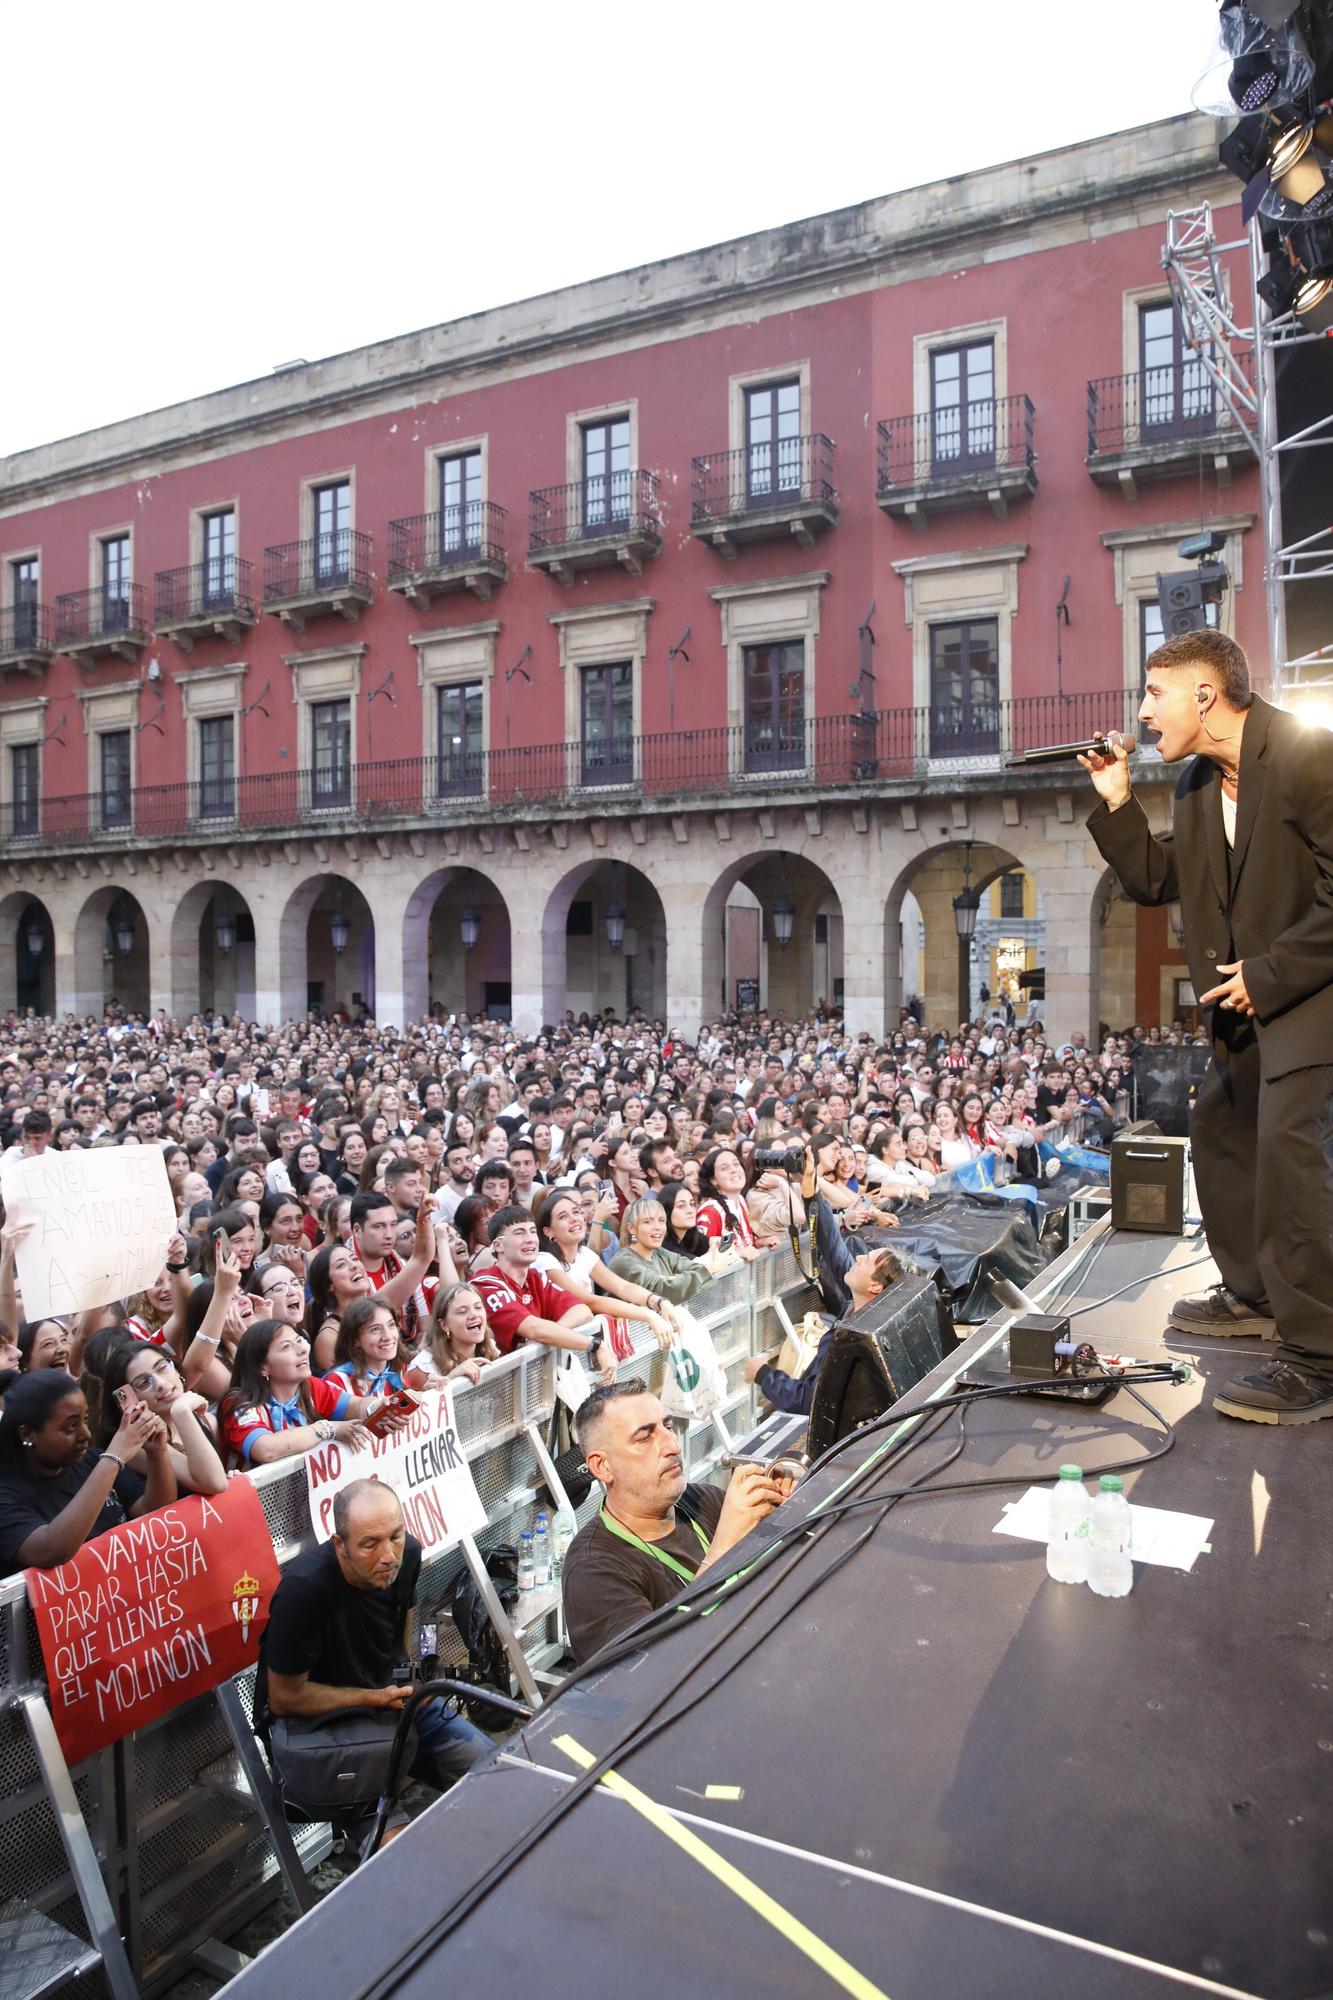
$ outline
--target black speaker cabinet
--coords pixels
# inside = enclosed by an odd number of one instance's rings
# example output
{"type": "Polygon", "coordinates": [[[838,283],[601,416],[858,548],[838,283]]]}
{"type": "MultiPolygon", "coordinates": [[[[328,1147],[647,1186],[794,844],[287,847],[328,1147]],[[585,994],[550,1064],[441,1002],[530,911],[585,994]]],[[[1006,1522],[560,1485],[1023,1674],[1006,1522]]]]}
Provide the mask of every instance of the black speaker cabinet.
{"type": "Polygon", "coordinates": [[[1203,1043],[1170,1048],[1141,1043],[1132,1053],[1136,1119],[1154,1121],[1167,1135],[1184,1136],[1188,1134],[1191,1099],[1211,1059],[1211,1047],[1203,1043]]]}
{"type": "Polygon", "coordinates": [[[951,1312],[933,1277],[914,1275],[902,1278],[862,1310],[840,1324],[818,1379],[809,1424],[807,1452],[813,1460],[839,1439],[885,1411],[939,1363],[954,1343],[951,1312]]]}
{"type": "Polygon", "coordinates": [[[1132,1128],[1112,1141],[1110,1174],[1112,1226],[1117,1229],[1179,1236],[1183,1233],[1186,1209],[1188,1140],[1132,1128]]]}

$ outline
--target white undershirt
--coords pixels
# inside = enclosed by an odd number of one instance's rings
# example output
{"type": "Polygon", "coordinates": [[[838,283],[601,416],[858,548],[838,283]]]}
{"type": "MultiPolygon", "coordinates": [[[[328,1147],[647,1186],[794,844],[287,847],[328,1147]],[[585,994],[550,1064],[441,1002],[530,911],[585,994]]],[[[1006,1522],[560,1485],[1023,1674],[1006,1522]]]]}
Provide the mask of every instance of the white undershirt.
{"type": "Polygon", "coordinates": [[[1229,847],[1234,848],[1236,831],[1237,801],[1222,790],[1221,797],[1222,815],[1226,840],[1229,847]]]}

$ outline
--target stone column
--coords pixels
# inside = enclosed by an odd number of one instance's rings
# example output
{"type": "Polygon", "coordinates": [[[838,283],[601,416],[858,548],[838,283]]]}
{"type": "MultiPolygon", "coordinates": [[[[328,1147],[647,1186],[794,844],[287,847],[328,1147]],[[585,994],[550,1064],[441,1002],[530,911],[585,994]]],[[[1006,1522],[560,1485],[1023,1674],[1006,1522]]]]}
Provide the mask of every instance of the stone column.
{"type": "Polygon", "coordinates": [[[282,964],[278,909],[256,895],[251,904],[255,930],[254,963],[254,1018],[261,1025],[280,1026],[284,1020],[282,964]]]}
{"type": "Polygon", "coordinates": [[[1037,884],[1044,935],[1045,997],[1042,1016],[1048,1040],[1054,1047],[1067,1040],[1077,1028],[1092,1037],[1095,1030],[1091,928],[1105,866],[1082,825],[1074,819],[1068,799],[1060,795],[1045,815],[1044,838],[1040,844],[1024,843],[1023,860],[1037,884]]]}
{"type": "Polygon", "coordinates": [[[563,922],[557,928],[546,924],[544,885],[532,885],[516,874],[512,882],[506,878],[503,887],[510,917],[510,972],[512,1021],[518,1032],[528,1037],[537,1034],[545,1023],[559,1021],[565,1010],[565,939],[563,922]]]}
{"type": "MultiPolygon", "coordinates": [[[[845,1030],[849,1037],[868,1031],[877,1042],[884,1037],[886,1021],[885,991],[886,955],[886,932],[883,896],[853,898],[843,893],[843,1001],[845,1030]]],[[[897,959],[897,941],[893,940],[893,957],[897,959]]]]}
{"type": "Polygon", "coordinates": [[[706,915],[704,905],[705,891],[701,884],[688,883],[679,885],[659,885],[665,917],[665,969],[666,1015],[668,1027],[689,1042],[696,1042],[704,1020],[715,1018],[723,971],[723,911],[715,921],[706,915]]]}
{"type": "Polygon", "coordinates": [[[1091,1044],[1096,1028],[1090,964],[1090,912],[1101,870],[1072,864],[1039,876],[1044,920],[1045,980],[1044,1019],[1047,1039],[1053,1047],[1069,1039],[1076,1028],[1085,1031],[1091,1044]]]}

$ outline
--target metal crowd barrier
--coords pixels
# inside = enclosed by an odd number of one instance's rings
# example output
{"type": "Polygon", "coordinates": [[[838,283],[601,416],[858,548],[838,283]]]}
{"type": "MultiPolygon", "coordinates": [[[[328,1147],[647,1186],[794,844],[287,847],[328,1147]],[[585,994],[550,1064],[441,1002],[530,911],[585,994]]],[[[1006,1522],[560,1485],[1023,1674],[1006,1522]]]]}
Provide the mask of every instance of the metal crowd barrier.
{"type": "MultiPolygon", "coordinates": [[[[244,1923],[287,1884],[301,1907],[313,1900],[303,1874],[329,1851],[329,1827],[297,1824],[275,1842],[260,1806],[267,1780],[247,1727],[253,1676],[243,1677],[168,1714],[67,1774],[51,1729],[40,1650],[22,1576],[0,1580],[0,1994],[7,2000],[37,2000],[56,1991],[72,2000],[153,1994],[193,1960],[218,1973],[238,1969],[240,1960],[215,1942],[244,1923]]],[[[516,1539],[541,1505],[553,1510],[560,1496],[546,1441],[556,1403],[553,1351],[528,1345],[486,1370],[479,1384],[457,1388],[456,1422],[488,1520],[475,1541],[423,1559],[417,1611],[438,1620],[442,1672],[466,1658],[444,1608],[465,1566],[482,1586],[488,1550],[516,1539]]],[[[785,1247],[708,1284],[688,1308],[710,1332],[728,1381],[722,1409],[685,1429],[683,1462],[691,1480],[709,1477],[730,1443],[755,1425],[758,1399],[742,1373],[745,1358],[778,1346],[789,1323],[818,1300],[785,1247]]],[[[559,1680],[552,1670],[564,1647],[558,1591],[536,1594],[504,1631],[516,1685],[532,1699],[559,1680]]],[[[304,1462],[296,1458],[259,1468],[254,1475],[280,1565],[312,1545],[304,1462]]],[[[653,1390],[661,1389],[667,1360],[645,1328],[630,1322],[635,1351],[617,1372],[644,1375],[653,1390]]],[[[578,1513],[582,1525],[599,1504],[595,1488],[578,1513]]]]}

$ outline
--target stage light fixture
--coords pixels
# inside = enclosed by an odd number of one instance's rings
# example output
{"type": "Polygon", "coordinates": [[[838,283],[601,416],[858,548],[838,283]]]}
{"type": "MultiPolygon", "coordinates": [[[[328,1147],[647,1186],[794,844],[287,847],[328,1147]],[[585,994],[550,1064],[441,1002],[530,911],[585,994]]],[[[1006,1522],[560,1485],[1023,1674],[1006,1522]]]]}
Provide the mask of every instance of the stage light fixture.
{"type": "Polygon", "coordinates": [[[1277,253],[1278,258],[1257,281],[1257,291],[1275,318],[1291,313],[1304,317],[1315,311],[1333,295],[1333,277],[1312,275],[1293,264],[1284,244],[1277,253]]]}

